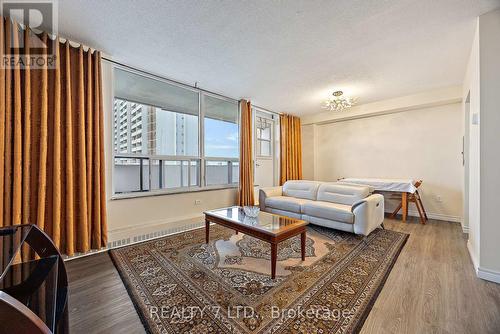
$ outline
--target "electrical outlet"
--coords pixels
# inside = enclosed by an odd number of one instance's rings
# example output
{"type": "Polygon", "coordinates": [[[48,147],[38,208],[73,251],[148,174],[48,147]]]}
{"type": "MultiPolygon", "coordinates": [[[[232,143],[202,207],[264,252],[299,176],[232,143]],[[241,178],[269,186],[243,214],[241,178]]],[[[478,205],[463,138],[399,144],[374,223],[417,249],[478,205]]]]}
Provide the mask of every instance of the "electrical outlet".
{"type": "Polygon", "coordinates": [[[441,195],[435,195],[435,201],[439,203],[442,203],[442,199],[441,195]]]}
{"type": "Polygon", "coordinates": [[[200,205],[201,204],[201,200],[197,199],[196,201],[195,199],[195,205],[200,205]]]}

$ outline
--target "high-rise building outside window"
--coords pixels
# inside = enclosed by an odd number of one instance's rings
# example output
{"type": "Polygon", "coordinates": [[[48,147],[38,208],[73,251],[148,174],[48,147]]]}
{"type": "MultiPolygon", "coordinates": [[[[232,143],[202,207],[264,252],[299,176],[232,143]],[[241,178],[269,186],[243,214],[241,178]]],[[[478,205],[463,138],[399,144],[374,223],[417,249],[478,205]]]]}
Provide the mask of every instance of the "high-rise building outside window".
{"type": "Polygon", "coordinates": [[[239,117],[238,101],[151,77],[117,67],[114,71],[113,149],[114,160],[113,179],[114,194],[175,192],[207,189],[215,187],[233,186],[238,183],[239,117]]]}

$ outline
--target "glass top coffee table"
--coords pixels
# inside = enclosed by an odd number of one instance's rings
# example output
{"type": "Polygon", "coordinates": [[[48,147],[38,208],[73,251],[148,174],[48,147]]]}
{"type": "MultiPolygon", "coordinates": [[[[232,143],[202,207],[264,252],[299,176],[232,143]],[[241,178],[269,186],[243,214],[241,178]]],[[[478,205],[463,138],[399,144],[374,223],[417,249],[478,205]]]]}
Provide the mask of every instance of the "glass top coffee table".
{"type": "Polygon", "coordinates": [[[271,244],[271,278],[274,279],[276,274],[277,248],[278,243],[300,234],[301,236],[301,249],[302,261],[306,260],[305,259],[306,229],[307,222],[303,220],[277,215],[261,211],[257,217],[253,218],[245,215],[242,207],[234,206],[233,207],[223,208],[204,212],[205,216],[206,242],[209,243],[209,233],[210,223],[215,223],[245,234],[256,238],[271,244]]]}

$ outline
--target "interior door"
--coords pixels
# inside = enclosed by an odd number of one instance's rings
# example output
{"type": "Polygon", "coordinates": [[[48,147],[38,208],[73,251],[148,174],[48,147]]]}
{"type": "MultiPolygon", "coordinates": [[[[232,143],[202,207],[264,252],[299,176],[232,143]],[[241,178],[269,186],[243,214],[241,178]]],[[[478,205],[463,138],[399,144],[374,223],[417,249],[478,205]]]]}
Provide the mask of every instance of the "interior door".
{"type": "Polygon", "coordinates": [[[255,198],[258,202],[258,193],[260,188],[265,187],[271,187],[276,185],[276,180],[277,168],[276,164],[277,160],[277,146],[276,142],[277,124],[277,115],[260,112],[256,109],[254,112],[254,126],[255,130],[254,141],[254,156],[255,165],[254,184],[256,185],[255,190],[255,198]]]}

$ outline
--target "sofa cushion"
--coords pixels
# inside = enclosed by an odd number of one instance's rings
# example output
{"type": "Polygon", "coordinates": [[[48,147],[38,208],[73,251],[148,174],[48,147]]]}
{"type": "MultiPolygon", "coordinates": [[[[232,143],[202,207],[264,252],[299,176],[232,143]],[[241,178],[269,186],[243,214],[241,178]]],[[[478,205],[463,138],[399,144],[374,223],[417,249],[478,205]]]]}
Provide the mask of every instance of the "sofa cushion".
{"type": "Polygon", "coordinates": [[[354,215],[351,211],[351,206],[337,203],[324,202],[320,201],[316,201],[314,202],[308,202],[303,204],[303,213],[310,216],[322,218],[340,222],[345,223],[354,223],[354,215]]]}
{"type": "Polygon", "coordinates": [[[370,191],[369,187],[359,186],[352,186],[343,184],[335,183],[324,183],[319,186],[317,197],[317,201],[322,201],[334,203],[338,203],[346,205],[352,205],[357,202],[369,196],[370,191]]]}
{"type": "Polygon", "coordinates": [[[292,180],[286,182],[283,186],[282,191],[284,196],[306,199],[311,200],[316,200],[317,194],[318,189],[320,184],[319,182],[311,181],[292,180]]]}
{"type": "Polygon", "coordinates": [[[314,202],[306,199],[284,196],[276,196],[272,197],[266,198],[266,207],[287,211],[298,213],[302,213],[301,207],[304,203],[314,202]]]}

